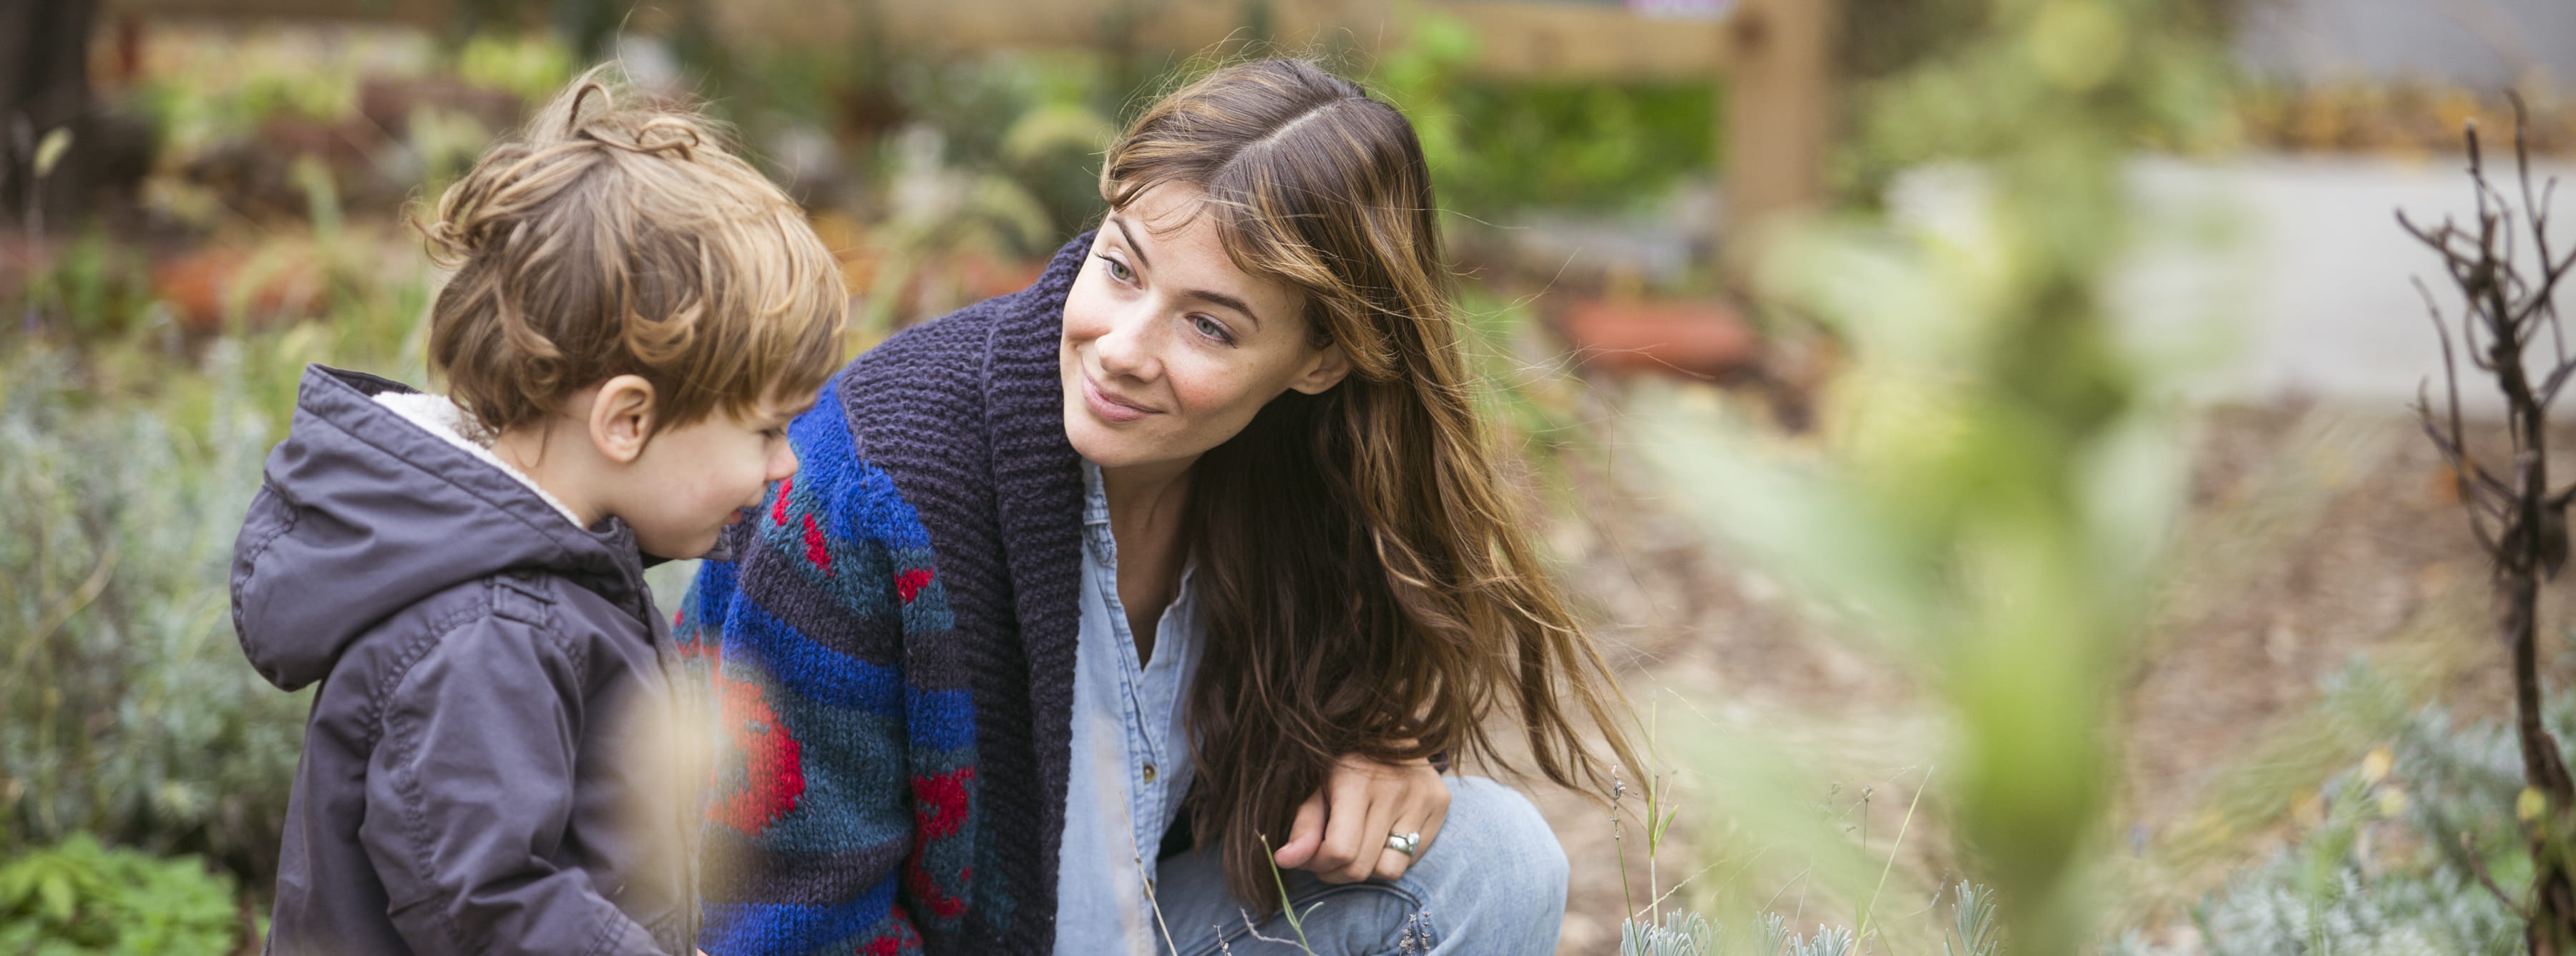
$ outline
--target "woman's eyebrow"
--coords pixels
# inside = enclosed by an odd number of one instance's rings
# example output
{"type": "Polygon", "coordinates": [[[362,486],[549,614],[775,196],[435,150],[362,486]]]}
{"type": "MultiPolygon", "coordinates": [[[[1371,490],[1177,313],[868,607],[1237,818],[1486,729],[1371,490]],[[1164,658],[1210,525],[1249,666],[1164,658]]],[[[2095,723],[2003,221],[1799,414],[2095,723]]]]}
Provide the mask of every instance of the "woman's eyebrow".
{"type": "MultiPolygon", "coordinates": [[[[1261,319],[1243,299],[1226,293],[1201,289],[1186,289],[1179,292],[1181,296],[1204,301],[1239,312],[1251,319],[1256,328],[1261,324],[1261,319]]],[[[1139,266],[1150,269],[1150,261],[1128,231],[1124,218],[1112,212],[1107,218],[1108,222],[1117,229],[1125,240],[1125,244],[1137,258],[1139,266]]]]}
{"type": "Polygon", "coordinates": [[[1195,298],[1237,311],[1250,318],[1256,327],[1261,324],[1260,317],[1240,298],[1210,290],[1183,290],[1181,294],[1186,297],[1195,298]]]}
{"type": "Polygon", "coordinates": [[[1140,244],[1136,242],[1127,227],[1123,218],[1113,212],[1108,218],[1109,223],[1116,227],[1130,250],[1136,255],[1139,265],[1150,268],[1150,261],[1143,252],[1140,244]]]}

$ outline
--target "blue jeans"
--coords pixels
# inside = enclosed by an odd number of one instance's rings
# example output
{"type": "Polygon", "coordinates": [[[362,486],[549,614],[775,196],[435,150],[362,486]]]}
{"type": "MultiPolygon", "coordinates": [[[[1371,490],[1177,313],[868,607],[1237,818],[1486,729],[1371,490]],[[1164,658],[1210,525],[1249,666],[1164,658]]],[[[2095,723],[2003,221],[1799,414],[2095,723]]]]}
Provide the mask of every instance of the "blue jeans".
{"type": "MultiPolygon", "coordinates": [[[[1482,777],[1449,777],[1452,802],[1442,830],[1405,875],[1395,880],[1330,885],[1301,870],[1284,872],[1289,897],[1302,918],[1304,939],[1319,956],[1375,956],[1379,954],[1478,954],[1482,956],[1548,956],[1556,947],[1567,895],[1567,859],[1548,824],[1526,797],[1506,786],[1482,777]]],[[[1297,934],[1279,914],[1258,925],[1257,936],[1225,885],[1219,853],[1205,849],[1160,860],[1155,898],[1180,956],[1297,954],[1297,934]]]]}

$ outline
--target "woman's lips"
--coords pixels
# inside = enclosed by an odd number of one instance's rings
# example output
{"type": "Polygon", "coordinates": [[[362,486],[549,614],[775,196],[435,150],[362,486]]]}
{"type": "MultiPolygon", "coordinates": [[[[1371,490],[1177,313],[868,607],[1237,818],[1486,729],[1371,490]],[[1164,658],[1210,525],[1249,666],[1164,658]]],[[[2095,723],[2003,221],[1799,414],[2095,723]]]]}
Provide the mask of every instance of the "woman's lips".
{"type": "Polygon", "coordinates": [[[1092,414],[1105,421],[1113,423],[1124,423],[1136,421],[1151,415],[1152,411],[1114,397],[1102,390],[1087,374],[1082,379],[1085,402],[1092,414]]]}

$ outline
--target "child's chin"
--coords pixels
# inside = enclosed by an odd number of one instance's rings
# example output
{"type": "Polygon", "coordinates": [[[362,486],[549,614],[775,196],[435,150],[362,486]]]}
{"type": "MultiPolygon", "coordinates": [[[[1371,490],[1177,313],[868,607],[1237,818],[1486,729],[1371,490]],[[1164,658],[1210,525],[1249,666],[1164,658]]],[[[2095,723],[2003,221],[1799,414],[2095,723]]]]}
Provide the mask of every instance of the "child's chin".
{"type": "Polygon", "coordinates": [[[650,540],[639,536],[638,545],[643,552],[666,560],[692,560],[701,558],[713,549],[720,536],[719,532],[704,532],[694,535],[653,536],[650,540]]]}

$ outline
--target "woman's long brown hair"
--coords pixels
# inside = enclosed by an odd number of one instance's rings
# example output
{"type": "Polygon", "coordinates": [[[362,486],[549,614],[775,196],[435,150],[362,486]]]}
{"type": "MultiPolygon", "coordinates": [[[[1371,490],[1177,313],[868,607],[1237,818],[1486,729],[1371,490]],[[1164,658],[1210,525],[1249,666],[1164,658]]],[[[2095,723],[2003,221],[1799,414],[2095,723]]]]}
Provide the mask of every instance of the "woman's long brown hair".
{"type": "Polygon", "coordinates": [[[1475,412],[1427,168],[1413,127],[1396,109],[1304,60],[1266,60],[1225,67],[1160,100],[1135,120],[1106,156],[1101,192],[1118,209],[1161,184],[1197,187],[1236,266],[1303,290],[1316,343],[1340,345],[1353,367],[1348,379],[1318,396],[1289,391],[1264,408],[1243,432],[1203,456],[1192,473],[1191,515],[1208,643],[1188,703],[1199,780],[1194,819],[1201,839],[1221,846],[1233,895],[1254,906],[1275,898],[1267,856],[1338,756],[1355,753],[1390,763],[1444,753],[1517,770],[1488,735],[1485,718],[1499,705],[1520,720],[1534,767],[1556,783],[1607,792],[1608,768],[1585,748],[1577,717],[1604,733],[1613,760],[1635,767],[1616,684],[1537,557],[1519,501],[1501,483],[1498,457],[1475,412]]]}

